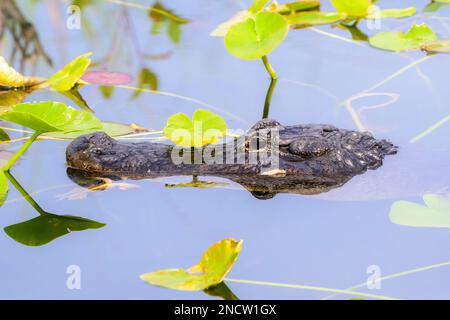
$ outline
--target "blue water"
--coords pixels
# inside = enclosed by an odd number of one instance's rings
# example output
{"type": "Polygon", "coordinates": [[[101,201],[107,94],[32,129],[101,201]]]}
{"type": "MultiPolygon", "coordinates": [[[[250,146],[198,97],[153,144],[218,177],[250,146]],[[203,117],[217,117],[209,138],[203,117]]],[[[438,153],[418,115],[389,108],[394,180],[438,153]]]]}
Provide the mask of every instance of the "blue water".
{"type": "MultiPolygon", "coordinates": [[[[76,200],[63,200],[61,196],[80,188],[67,177],[64,152],[68,141],[43,141],[34,144],[12,171],[15,177],[44,209],[56,214],[72,214],[107,223],[105,228],[72,233],[41,247],[26,247],[0,232],[0,298],[49,298],[202,299],[211,298],[202,292],[182,292],[150,286],[138,279],[140,274],[162,268],[187,267],[196,263],[205,249],[214,242],[227,237],[245,240],[242,252],[229,275],[229,278],[310,285],[344,289],[367,280],[367,266],[379,265],[382,276],[428,265],[449,261],[450,229],[444,228],[411,227],[394,224],[389,219],[390,206],[397,200],[405,199],[420,203],[424,192],[445,194],[450,176],[448,163],[450,124],[445,124],[414,144],[410,140],[450,113],[448,82],[449,55],[436,55],[407,70],[370,92],[399,95],[398,101],[383,108],[361,111],[362,124],[379,138],[387,138],[400,146],[400,155],[386,158],[384,167],[356,178],[338,190],[318,196],[279,194],[272,200],[260,201],[235,184],[213,189],[165,188],[163,181],[125,181],[139,187],[131,190],[112,189],[87,193],[86,197],[76,200]],[[68,290],[66,268],[75,264],[81,268],[81,290],[68,290]],[[357,187],[366,181],[370,191],[357,187]]],[[[147,11],[99,1],[81,10],[84,20],[81,30],[68,30],[65,25],[67,3],[63,1],[19,1],[28,19],[34,23],[45,49],[54,61],[55,68],[50,68],[40,59],[35,69],[28,66],[24,73],[47,76],[78,55],[88,51],[94,52],[93,60],[101,60],[110,52],[115,34],[124,33],[112,54],[111,63],[96,69],[127,72],[135,77],[144,65],[158,74],[159,90],[200,100],[210,105],[226,119],[230,128],[247,129],[260,118],[269,81],[261,61],[242,61],[228,54],[221,39],[208,36],[214,27],[249,5],[249,1],[194,1],[164,1],[164,5],[192,22],[183,26],[180,44],[174,45],[164,35],[152,36],[147,11]],[[167,59],[159,60],[138,59],[137,49],[146,54],[169,53],[167,59]],[[124,14],[128,15],[134,30],[124,29],[124,14]]],[[[270,116],[285,125],[304,123],[330,123],[338,127],[358,129],[354,120],[341,102],[370,88],[424,55],[420,52],[397,54],[373,49],[363,42],[349,43],[307,29],[290,31],[287,40],[269,56],[280,77],[271,103],[270,116]]],[[[160,130],[169,116],[178,112],[192,113],[200,104],[174,97],[144,93],[137,99],[131,100],[132,91],[116,88],[111,99],[105,99],[96,86],[84,86],[80,92],[100,119],[125,123],[136,123],[147,128],[160,130]]],[[[450,267],[443,267],[382,282],[380,289],[359,289],[364,292],[406,299],[450,299],[450,267]]],[[[328,293],[227,282],[229,287],[240,299],[318,299],[328,293]]],[[[406,30],[415,21],[429,23],[442,39],[450,37],[450,5],[427,17],[382,20],[382,30],[406,30]]],[[[11,187],[7,202],[0,210],[0,224],[2,228],[37,216],[37,212],[11,187]]],[[[41,91],[27,96],[26,101],[55,100],[71,104],[70,100],[56,93],[41,91]]],[[[390,96],[369,96],[353,102],[353,109],[385,103],[390,96]]],[[[426,1],[378,1],[382,8],[414,5],[421,11],[426,1]]],[[[325,26],[318,29],[347,38],[349,33],[325,26]]],[[[3,51],[7,53],[12,43],[4,39],[3,51]]],[[[372,36],[380,30],[368,30],[363,22],[362,29],[372,36]]],[[[16,151],[18,143],[1,148],[16,151]]],[[[331,10],[331,5],[325,0],[322,8],[331,10]]],[[[148,6],[148,1],[134,1],[148,6]]]]}

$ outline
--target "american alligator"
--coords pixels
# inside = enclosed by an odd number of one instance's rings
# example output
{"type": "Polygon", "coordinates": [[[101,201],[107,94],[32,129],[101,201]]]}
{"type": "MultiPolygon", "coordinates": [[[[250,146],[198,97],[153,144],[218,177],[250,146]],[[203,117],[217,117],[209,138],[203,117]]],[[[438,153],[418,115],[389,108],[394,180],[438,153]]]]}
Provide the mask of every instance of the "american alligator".
{"type": "MultiPolygon", "coordinates": [[[[229,179],[243,186],[259,199],[270,199],[278,193],[315,194],[322,193],[343,185],[354,176],[364,173],[368,169],[376,169],[382,165],[384,156],[397,153],[398,148],[388,141],[375,139],[370,133],[339,129],[330,125],[306,125],[284,126],[273,120],[262,120],[255,124],[245,135],[221,145],[212,146],[232,151],[232,164],[225,155],[218,157],[225,164],[211,164],[201,160],[200,163],[174,163],[173,156],[175,147],[164,143],[141,142],[137,143],[119,142],[101,131],[77,137],[67,148],[66,155],[69,168],[68,175],[82,185],[86,183],[86,177],[107,177],[114,180],[121,179],[142,179],[184,175],[203,176],[214,176],[229,179]],[[256,151],[272,155],[272,157],[259,157],[256,162],[250,161],[255,150],[251,147],[256,145],[256,151]],[[239,150],[244,150],[245,162],[239,161],[237,155],[239,150]],[[277,168],[272,168],[274,158],[278,159],[277,168]]],[[[193,160],[206,151],[205,147],[200,149],[177,149],[175,154],[187,155],[186,159],[193,160]]],[[[208,152],[215,156],[214,149],[210,148],[208,152]]]]}

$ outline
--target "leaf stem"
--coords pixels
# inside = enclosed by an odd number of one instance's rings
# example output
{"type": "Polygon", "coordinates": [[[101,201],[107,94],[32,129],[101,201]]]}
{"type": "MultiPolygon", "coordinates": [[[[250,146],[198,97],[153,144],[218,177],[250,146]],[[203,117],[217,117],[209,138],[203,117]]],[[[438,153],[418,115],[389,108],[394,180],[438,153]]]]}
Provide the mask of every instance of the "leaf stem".
{"type": "Polygon", "coordinates": [[[11,158],[8,162],[2,169],[3,171],[8,172],[15,163],[30,146],[41,134],[42,133],[37,131],[32,134],[32,135],[21,147],[11,158]]]}
{"type": "Polygon", "coordinates": [[[273,80],[276,80],[278,78],[277,74],[269,62],[267,56],[263,56],[262,59],[264,65],[266,69],[270,75],[273,80]]]}
{"type": "Polygon", "coordinates": [[[270,106],[273,93],[274,90],[276,86],[277,80],[272,78],[267,92],[265,101],[264,106],[263,115],[263,119],[267,119],[269,115],[270,106]]]}

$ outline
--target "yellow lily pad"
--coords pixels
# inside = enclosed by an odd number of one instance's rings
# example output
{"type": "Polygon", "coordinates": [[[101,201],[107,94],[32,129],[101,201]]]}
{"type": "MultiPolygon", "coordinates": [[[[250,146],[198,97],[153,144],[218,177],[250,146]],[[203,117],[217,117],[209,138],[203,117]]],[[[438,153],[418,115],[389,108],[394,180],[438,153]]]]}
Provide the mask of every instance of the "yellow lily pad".
{"type": "Polygon", "coordinates": [[[238,241],[234,239],[228,238],[215,243],[205,251],[199,263],[188,269],[166,269],[144,274],[139,277],[150,284],[178,290],[192,291],[203,290],[222,282],[225,277],[229,272],[234,264],[241,250],[243,240],[238,241]]]}

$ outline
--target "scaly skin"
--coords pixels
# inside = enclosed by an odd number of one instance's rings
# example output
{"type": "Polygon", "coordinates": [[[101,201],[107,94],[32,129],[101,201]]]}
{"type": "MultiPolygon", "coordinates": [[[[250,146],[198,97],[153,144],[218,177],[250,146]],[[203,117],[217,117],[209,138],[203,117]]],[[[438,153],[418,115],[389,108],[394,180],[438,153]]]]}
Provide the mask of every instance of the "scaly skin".
{"type": "MultiPolygon", "coordinates": [[[[278,156],[279,161],[278,170],[271,170],[267,161],[262,160],[252,164],[238,164],[235,154],[233,164],[174,164],[171,155],[174,147],[166,144],[149,142],[133,143],[118,142],[104,133],[98,132],[78,137],[68,147],[66,152],[67,162],[70,168],[69,173],[75,180],[92,176],[98,177],[105,176],[116,179],[124,178],[139,179],[186,175],[215,176],[229,179],[242,185],[260,199],[268,199],[280,192],[303,194],[315,194],[327,191],[342,185],[354,176],[363,173],[368,169],[375,169],[381,166],[384,156],[397,153],[397,147],[385,140],[377,140],[369,133],[339,129],[329,125],[309,125],[283,126],[274,120],[263,120],[254,125],[247,134],[239,138],[232,148],[236,152],[236,145],[246,149],[246,161],[250,151],[249,141],[253,139],[258,141],[260,147],[278,156]],[[275,129],[279,131],[278,146],[261,134],[267,129],[275,129]]],[[[196,149],[197,155],[203,150],[196,149]]],[[[225,143],[222,150],[227,150],[225,143]]]]}

